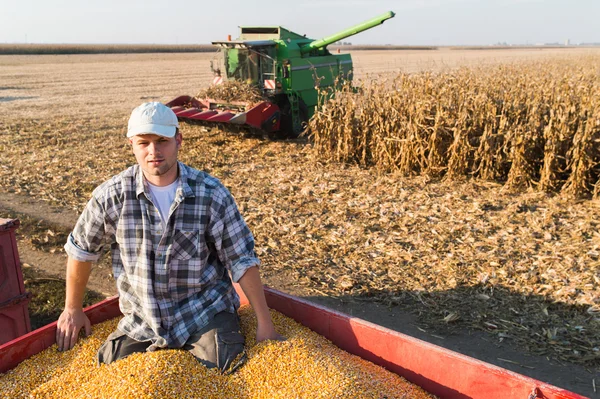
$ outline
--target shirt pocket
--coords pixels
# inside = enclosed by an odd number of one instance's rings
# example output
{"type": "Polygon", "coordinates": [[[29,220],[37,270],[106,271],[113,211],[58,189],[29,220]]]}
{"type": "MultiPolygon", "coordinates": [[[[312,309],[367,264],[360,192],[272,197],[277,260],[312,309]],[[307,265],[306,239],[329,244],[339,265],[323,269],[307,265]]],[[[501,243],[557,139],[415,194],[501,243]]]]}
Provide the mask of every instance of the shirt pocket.
{"type": "Polygon", "coordinates": [[[199,248],[199,231],[197,230],[190,231],[182,230],[175,230],[173,237],[172,251],[172,255],[174,259],[179,260],[188,260],[193,257],[197,255],[199,248]]]}

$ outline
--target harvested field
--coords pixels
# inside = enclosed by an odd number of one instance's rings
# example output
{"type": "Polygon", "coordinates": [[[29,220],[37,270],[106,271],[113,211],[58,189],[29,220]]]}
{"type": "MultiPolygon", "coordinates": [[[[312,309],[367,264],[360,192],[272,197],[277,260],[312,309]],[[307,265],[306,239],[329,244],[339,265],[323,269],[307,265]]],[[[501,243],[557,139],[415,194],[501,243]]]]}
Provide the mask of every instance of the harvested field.
{"type": "MultiPolygon", "coordinates": [[[[126,118],[131,110],[144,101],[156,101],[167,102],[182,94],[193,95],[210,84],[213,78],[209,65],[210,60],[219,55],[215,52],[211,53],[121,54],[35,55],[0,55],[0,113],[4,124],[25,119],[50,120],[69,118],[88,120],[92,118],[126,118]]],[[[355,77],[359,79],[400,72],[439,71],[465,66],[483,66],[522,60],[542,60],[559,56],[575,56],[598,54],[599,49],[580,49],[498,50],[448,50],[362,51],[352,52],[355,68],[355,77]]],[[[118,123],[119,130],[124,125],[118,123]]]]}
{"type": "MultiPolygon", "coordinates": [[[[470,179],[450,181],[428,176],[409,176],[352,165],[322,162],[306,140],[277,142],[231,134],[215,129],[183,124],[184,145],[181,160],[213,174],[229,187],[257,240],[257,251],[263,262],[262,273],[267,284],[285,291],[358,303],[376,302],[415,313],[421,328],[446,336],[465,329],[483,331],[492,341],[507,343],[527,354],[543,354],[556,363],[586,366],[590,373],[600,372],[600,237],[598,226],[600,207],[598,199],[581,201],[533,190],[513,191],[496,182],[470,179]]],[[[0,170],[0,190],[30,197],[42,203],[80,211],[95,186],[134,162],[123,136],[129,111],[143,101],[167,101],[181,94],[193,94],[210,82],[209,55],[199,54],[0,57],[0,148],[4,161],[0,170]]],[[[380,53],[375,51],[354,54],[358,78],[372,72],[412,72],[425,69],[440,70],[475,64],[478,51],[428,51],[420,54],[408,51],[380,53]]],[[[555,57],[559,49],[544,51],[508,50],[484,51],[483,65],[512,61],[520,57],[530,61],[555,57]]],[[[35,244],[46,239],[48,227],[39,228],[28,241],[35,244]]],[[[572,56],[588,55],[593,50],[583,49],[572,56]]],[[[60,253],[60,243],[45,248],[60,253]]],[[[69,233],[52,227],[55,236],[69,233]]],[[[585,383],[591,386],[591,377],[584,375],[585,383]]]]}

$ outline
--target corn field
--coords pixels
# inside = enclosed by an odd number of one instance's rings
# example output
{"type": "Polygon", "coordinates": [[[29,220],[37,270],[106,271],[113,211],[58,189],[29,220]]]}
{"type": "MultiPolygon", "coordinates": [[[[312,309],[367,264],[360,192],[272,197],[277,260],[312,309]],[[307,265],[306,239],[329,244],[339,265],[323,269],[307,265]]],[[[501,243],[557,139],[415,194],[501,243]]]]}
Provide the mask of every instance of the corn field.
{"type": "Polygon", "coordinates": [[[509,188],[533,188],[541,191],[560,192],[576,197],[600,197],[600,60],[597,56],[457,69],[439,73],[425,72],[414,74],[401,73],[386,79],[365,80],[358,87],[344,86],[332,96],[322,92],[320,107],[311,121],[308,130],[318,157],[324,161],[345,162],[411,175],[421,174],[448,179],[471,177],[502,182],[509,188]]]}

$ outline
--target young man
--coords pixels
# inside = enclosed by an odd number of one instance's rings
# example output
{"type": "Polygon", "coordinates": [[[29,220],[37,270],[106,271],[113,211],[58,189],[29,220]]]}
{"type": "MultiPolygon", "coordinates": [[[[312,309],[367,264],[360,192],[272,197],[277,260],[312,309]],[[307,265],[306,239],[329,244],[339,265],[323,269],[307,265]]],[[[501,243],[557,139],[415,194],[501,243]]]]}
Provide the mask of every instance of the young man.
{"type": "Polygon", "coordinates": [[[137,163],[96,188],[64,247],[68,255],[65,308],[59,319],[56,337],[59,350],[69,350],[74,346],[82,327],[88,335],[91,331],[90,324],[82,309],[83,297],[93,262],[99,259],[105,245],[110,246],[121,311],[124,315],[115,332],[111,334],[98,352],[98,362],[107,364],[136,352],[152,351],[163,348],[182,348],[190,351],[204,364],[225,371],[243,350],[243,337],[240,333],[237,312],[240,303],[231,281],[239,283],[254,309],[258,320],[257,341],[283,338],[275,332],[266,302],[258,270],[259,261],[254,253],[254,240],[230,193],[216,178],[181,163],[177,158],[182,139],[177,118],[171,109],[157,102],[143,104],[134,109],[129,120],[127,136],[137,163]]]}

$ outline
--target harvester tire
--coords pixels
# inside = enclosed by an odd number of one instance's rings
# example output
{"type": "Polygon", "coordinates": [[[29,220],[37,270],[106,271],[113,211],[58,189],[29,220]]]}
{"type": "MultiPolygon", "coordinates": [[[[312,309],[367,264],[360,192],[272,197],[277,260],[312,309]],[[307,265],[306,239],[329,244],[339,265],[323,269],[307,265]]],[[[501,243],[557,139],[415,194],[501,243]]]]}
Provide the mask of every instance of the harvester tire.
{"type": "Polygon", "coordinates": [[[272,138],[277,139],[293,139],[298,137],[305,129],[308,119],[308,108],[302,99],[298,97],[298,104],[302,127],[299,131],[295,131],[294,127],[290,103],[286,95],[279,98],[278,104],[281,112],[280,127],[279,131],[272,133],[272,138]]]}

